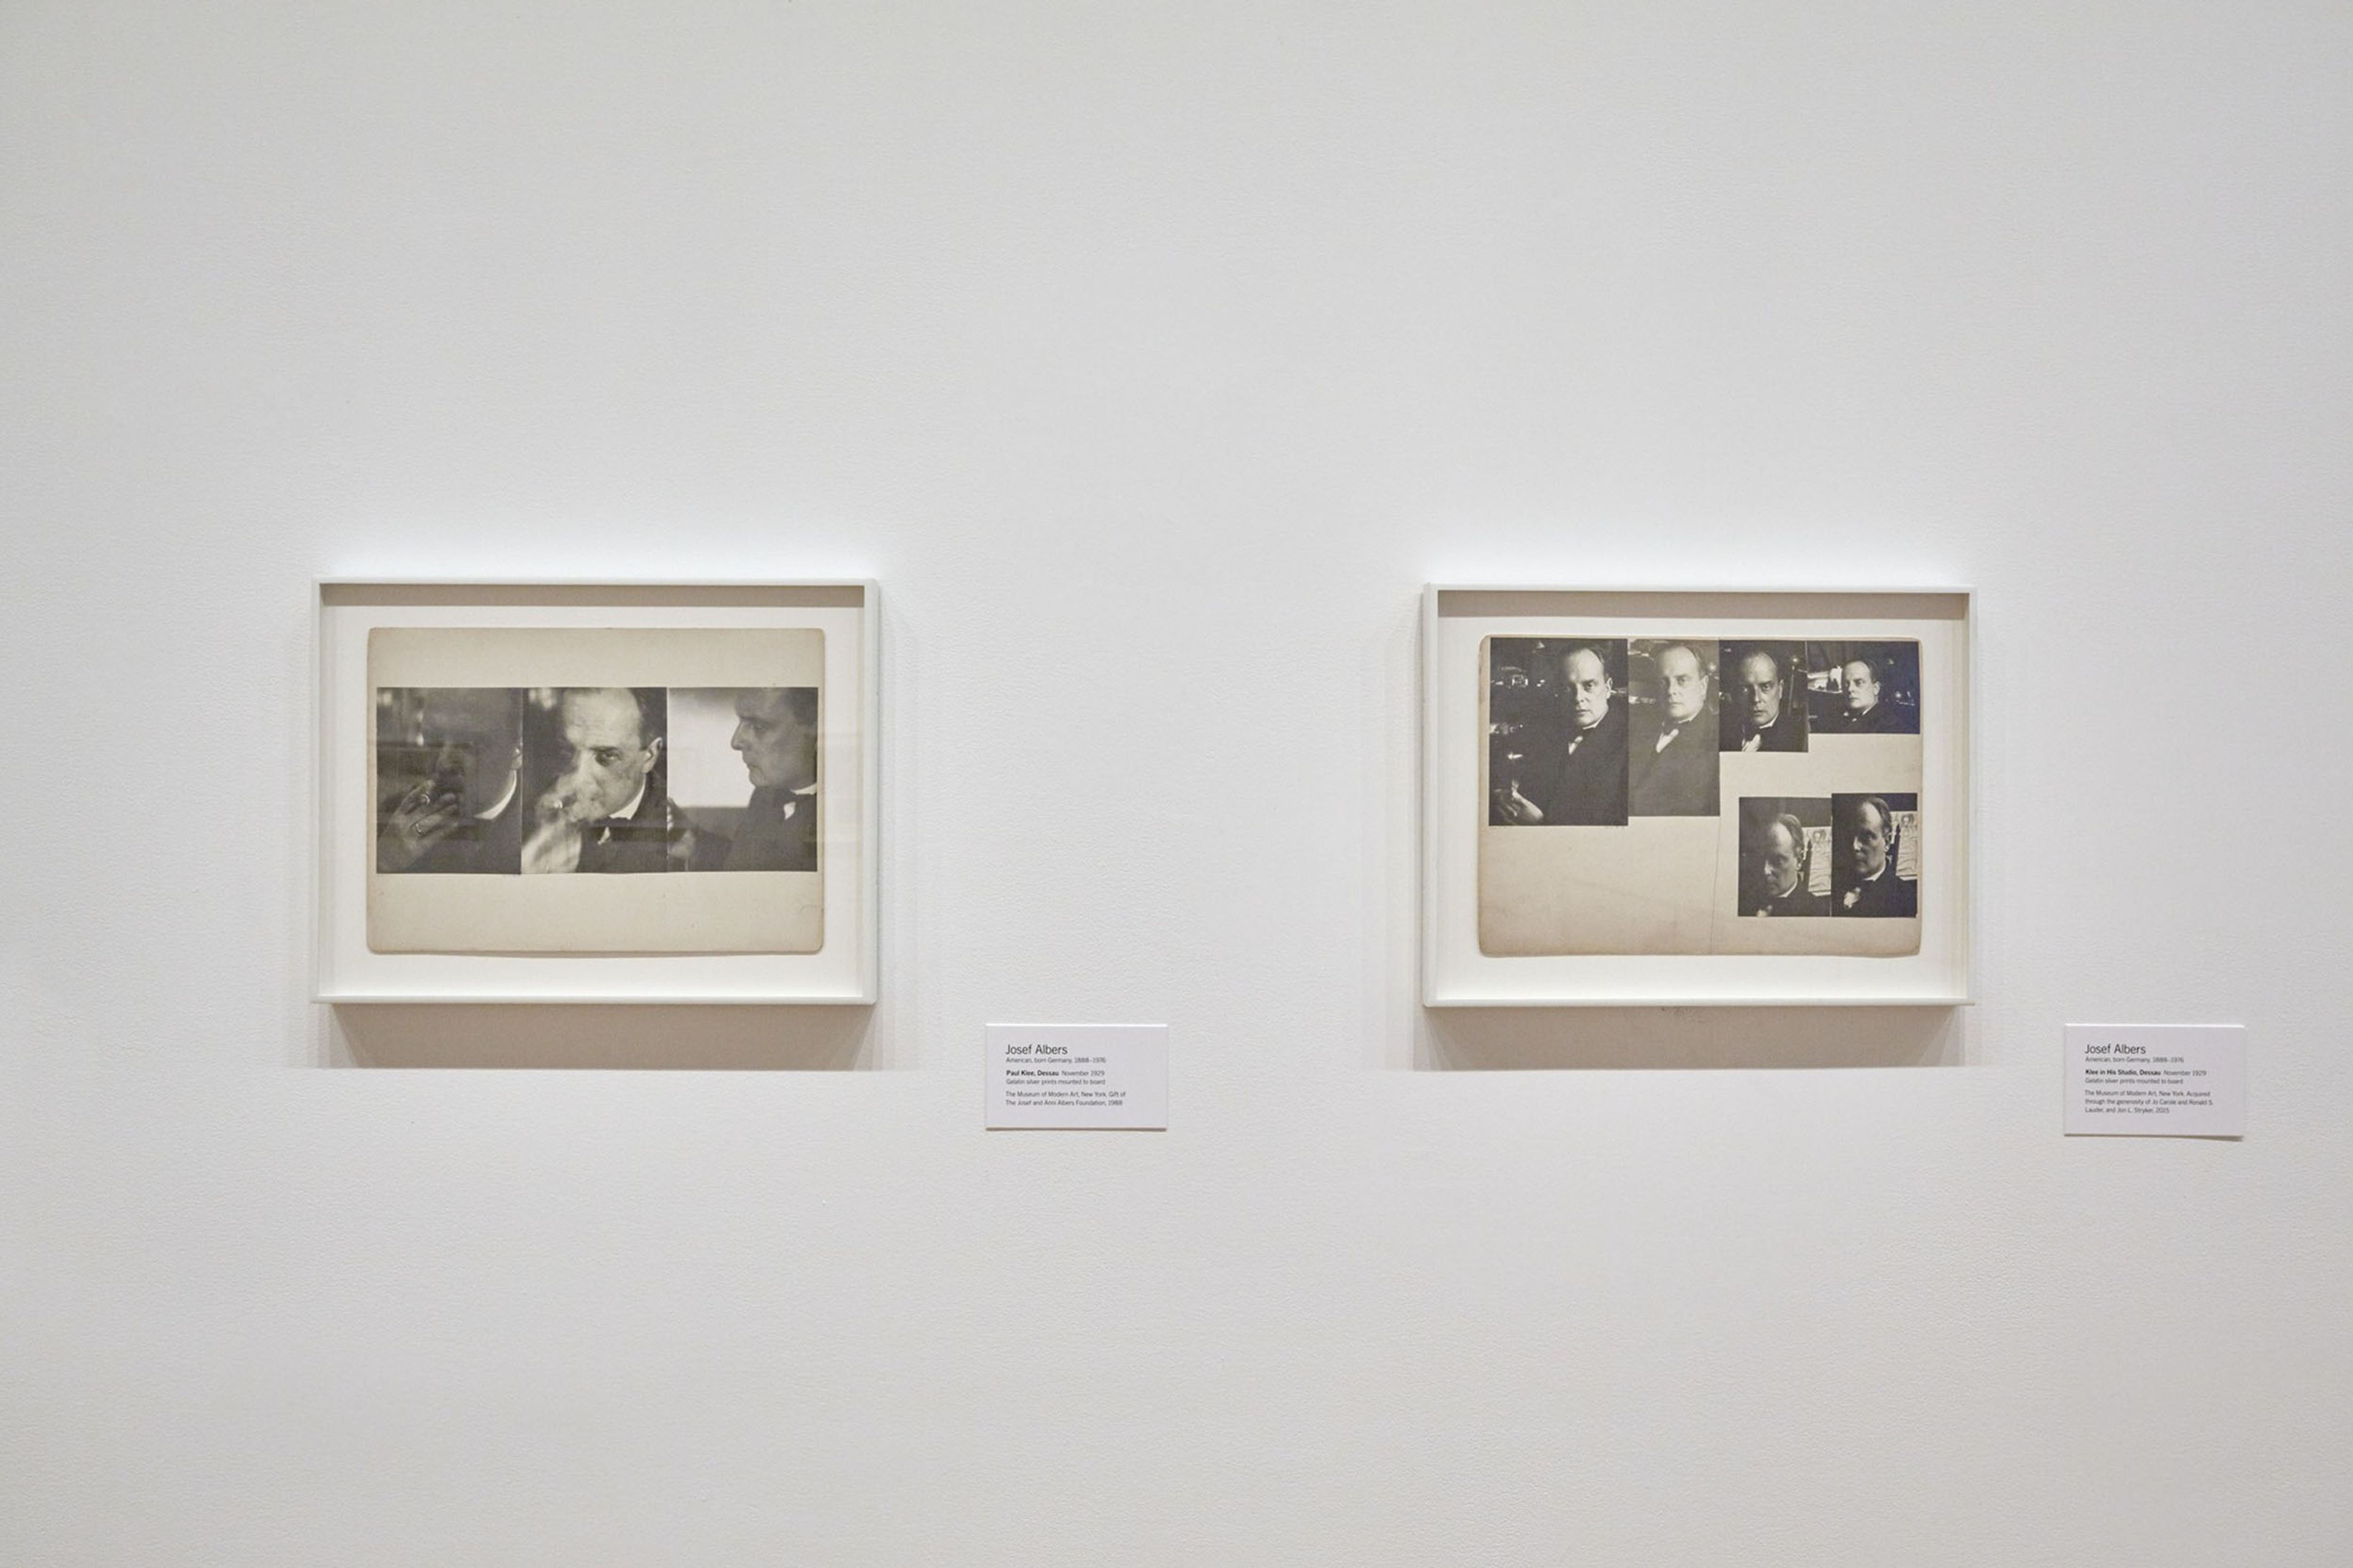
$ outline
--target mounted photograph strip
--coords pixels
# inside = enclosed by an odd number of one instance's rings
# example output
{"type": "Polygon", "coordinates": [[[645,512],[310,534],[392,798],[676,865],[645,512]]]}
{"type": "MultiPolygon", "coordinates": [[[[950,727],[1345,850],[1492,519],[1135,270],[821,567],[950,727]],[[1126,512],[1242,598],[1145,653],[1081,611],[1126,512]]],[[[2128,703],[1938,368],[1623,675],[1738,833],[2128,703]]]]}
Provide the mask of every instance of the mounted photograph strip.
{"type": "Polygon", "coordinates": [[[323,1001],[865,1002],[875,996],[877,703],[875,587],[869,583],[619,584],[326,582],[318,586],[317,995],[323,1001]]]}
{"type": "Polygon", "coordinates": [[[1425,593],[1423,984],[1429,1005],[1962,1002],[1968,995],[1968,595],[1959,591],[1655,591],[1433,587],[1425,593]]]}

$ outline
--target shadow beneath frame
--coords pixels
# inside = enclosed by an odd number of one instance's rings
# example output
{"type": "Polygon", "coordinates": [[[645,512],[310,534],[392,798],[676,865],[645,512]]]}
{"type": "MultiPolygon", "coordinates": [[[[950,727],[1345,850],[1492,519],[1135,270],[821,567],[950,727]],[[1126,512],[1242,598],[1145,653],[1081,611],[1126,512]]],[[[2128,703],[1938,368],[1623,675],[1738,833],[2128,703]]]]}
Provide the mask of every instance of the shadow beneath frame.
{"type": "Polygon", "coordinates": [[[856,1070],[870,1065],[873,1009],[868,1006],[385,1004],[346,1004],[329,1007],[323,1065],[332,1068],[522,1068],[674,1070],[856,1070]]]}
{"type": "Polygon", "coordinates": [[[1904,1068],[1960,1066],[1967,1060],[1966,1007],[1725,1007],[1424,1008],[1414,1063],[1418,1070],[1904,1068]]]}

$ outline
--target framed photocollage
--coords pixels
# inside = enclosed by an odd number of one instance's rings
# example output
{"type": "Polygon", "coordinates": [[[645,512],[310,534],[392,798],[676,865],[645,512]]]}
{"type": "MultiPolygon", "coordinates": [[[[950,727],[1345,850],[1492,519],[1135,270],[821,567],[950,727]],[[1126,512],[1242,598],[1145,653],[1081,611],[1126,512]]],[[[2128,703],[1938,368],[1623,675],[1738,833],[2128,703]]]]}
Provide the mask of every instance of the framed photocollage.
{"type": "Polygon", "coordinates": [[[877,997],[879,691],[877,587],[870,582],[622,584],[330,580],[315,585],[317,731],[314,996],[324,1003],[871,1003],[877,997]]]}
{"type": "Polygon", "coordinates": [[[1425,588],[1423,615],[1422,997],[1428,1006],[1784,1005],[1959,1005],[1971,1000],[1972,936],[1969,897],[1971,598],[1967,590],[1648,590],[1439,586],[1425,588]]]}

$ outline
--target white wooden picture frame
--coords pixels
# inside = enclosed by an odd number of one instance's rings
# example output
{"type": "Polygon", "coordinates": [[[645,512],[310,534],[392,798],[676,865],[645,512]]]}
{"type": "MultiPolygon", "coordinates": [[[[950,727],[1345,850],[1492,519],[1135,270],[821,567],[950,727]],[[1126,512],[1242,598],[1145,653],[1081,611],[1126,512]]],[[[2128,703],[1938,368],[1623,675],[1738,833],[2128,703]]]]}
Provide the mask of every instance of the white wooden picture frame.
{"type": "MultiPolygon", "coordinates": [[[[1428,1006],[1865,1005],[1955,1006],[1973,1000],[1973,937],[1970,898],[1972,599],[1968,589],[1582,588],[1438,585],[1425,587],[1422,616],[1421,996],[1428,1006]],[[1758,952],[1641,946],[1639,935],[1610,952],[1611,933],[1594,925],[1568,936],[1525,935],[1528,879],[1515,856],[1527,845],[1609,844],[1621,894],[1654,839],[1608,837],[1616,827],[1503,826],[1520,801],[1492,790],[1515,727],[1489,712],[1502,679],[1490,649],[1559,649],[1587,639],[1615,652],[1686,643],[1726,651],[1777,639],[1781,647],[1915,646],[1916,795],[1904,819],[1917,918],[1872,928],[1917,942],[1905,952],[1758,952]]],[[[1725,671],[1713,664],[1710,726],[1725,724],[1725,794],[1712,826],[1721,847],[1704,847],[1712,879],[1700,922],[1750,942],[1766,923],[1734,917],[1771,912],[1748,901],[1750,837],[1736,819],[1734,777],[1757,777],[1758,758],[1730,759],[1740,717],[1722,718],[1725,671]]],[[[1554,927],[1569,931],[1588,880],[1563,874],[1540,899],[1554,927]]],[[[1864,922],[1778,921],[1775,937],[1846,938],[1864,922]]],[[[1835,699],[1834,690],[1799,689],[1795,700],[1835,699]]],[[[1876,819],[1870,806],[1850,805],[1853,821],[1876,819]]],[[[1563,692],[1576,678],[1554,673],[1563,692]]],[[[1811,673],[1834,686],[1838,673],[1811,673]]],[[[1818,737],[1816,752],[1838,751],[1818,737]]]]}
{"type": "MultiPolygon", "coordinates": [[[[871,581],[625,583],[327,579],[315,584],[314,918],[313,998],[331,1005],[415,1003],[872,1004],[879,994],[879,589],[871,581]],[[822,923],[806,951],[387,951],[371,941],[369,888],[382,818],[372,721],[378,698],[370,676],[371,636],[385,628],[554,628],[608,637],[614,627],[697,634],[708,628],[798,629],[798,646],[822,649],[822,703],[817,746],[824,781],[823,827],[814,850],[822,923]]],[[[496,879],[466,876],[443,881],[480,885],[496,879]]],[[[722,728],[715,755],[728,759],[722,728]]]]}

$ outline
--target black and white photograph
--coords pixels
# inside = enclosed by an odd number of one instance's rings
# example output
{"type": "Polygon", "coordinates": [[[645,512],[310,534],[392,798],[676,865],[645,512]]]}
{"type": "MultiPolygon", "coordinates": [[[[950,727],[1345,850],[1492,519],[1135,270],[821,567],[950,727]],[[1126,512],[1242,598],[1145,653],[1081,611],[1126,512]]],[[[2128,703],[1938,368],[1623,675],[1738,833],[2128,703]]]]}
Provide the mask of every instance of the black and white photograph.
{"type": "Polygon", "coordinates": [[[1742,917],[1827,918],[1831,914],[1832,861],[1831,802],[1826,798],[1753,797],[1740,801],[1738,912],[1742,917]]]}
{"type": "Polygon", "coordinates": [[[805,628],[563,629],[384,627],[370,636],[374,732],[374,830],[368,932],[378,952],[808,952],[820,941],[822,634],[805,628]],[[471,673],[511,678],[472,686],[455,679],[471,673]]]}
{"type": "Polygon", "coordinates": [[[691,827],[695,868],[723,871],[808,871],[816,869],[818,838],[818,749],[819,733],[818,692],[814,686],[760,689],[674,689],[668,693],[672,753],[670,794],[691,827]]]}
{"type": "Polygon", "coordinates": [[[395,688],[377,690],[378,872],[387,874],[548,875],[815,870],[817,862],[817,689],[680,689],[617,688],[395,688]]]}
{"type": "Polygon", "coordinates": [[[1806,643],[1794,641],[1729,640],[1720,644],[1724,688],[1720,730],[1720,750],[1728,752],[1803,752],[1809,749],[1804,668],[1806,643]]]}
{"type": "Polygon", "coordinates": [[[1913,919],[1918,914],[1919,861],[1919,812],[1916,794],[1842,794],[1832,796],[1833,868],[1831,882],[1831,912],[1836,916],[1884,919],[1913,919]]]}
{"type": "Polygon", "coordinates": [[[1426,824],[1429,985],[1463,1005],[1503,1005],[1556,996],[1726,996],[1952,994],[1954,957],[1966,951],[1968,672],[1968,595],[1939,591],[1431,587],[1424,593],[1426,824]],[[1625,819],[1593,822],[1598,784],[1563,794],[1563,776],[1588,748],[1604,756],[1617,713],[1624,713],[1625,819]],[[1919,804],[1933,792],[1938,804],[1925,830],[1919,804]]]}
{"type": "Polygon", "coordinates": [[[1628,642],[1628,689],[1631,731],[1629,771],[1629,812],[1631,816],[1715,816],[1720,806],[1715,657],[1718,644],[1713,639],[1630,638],[1628,642]]]}
{"type": "Polygon", "coordinates": [[[519,872],[522,844],[522,692],[510,688],[388,688],[375,690],[376,869],[384,874],[513,875],[519,872]]]}
{"type": "Polygon", "coordinates": [[[1704,623],[1676,636],[1604,623],[1589,635],[1494,636],[1484,640],[1485,754],[1478,891],[1480,952],[1488,955],[1749,953],[1900,956],[1918,951],[1915,805],[1922,776],[1917,642],[1728,637],[1704,623]],[[1833,730],[1851,699],[1853,729],[1833,730]]]}
{"type": "Polygon", "coordinates": [[[1626,689],[1628,646],[1624,639],[1495,639],[1490,663],[1490,825],[1500,826],[1623,826],[1629,818],[1629,719],[1626,689]]]}
{"type": "Polygon", "coordinates": [[[522,795],[526,805],[521,869],[526,875],[643,874],[693,869],[694,834],[668,795],[667,692],[659,688],[578,687],[533,689],[524,693],[522,795]]]}
{"type": "Polygon", "coordinates": [[[1829,641],[1806,643],[1806,685],[1810,732],[1817,736],[1861,734],[1918,735],[1921,731],[1919,651],[1916,641],[1829,641]]]}

